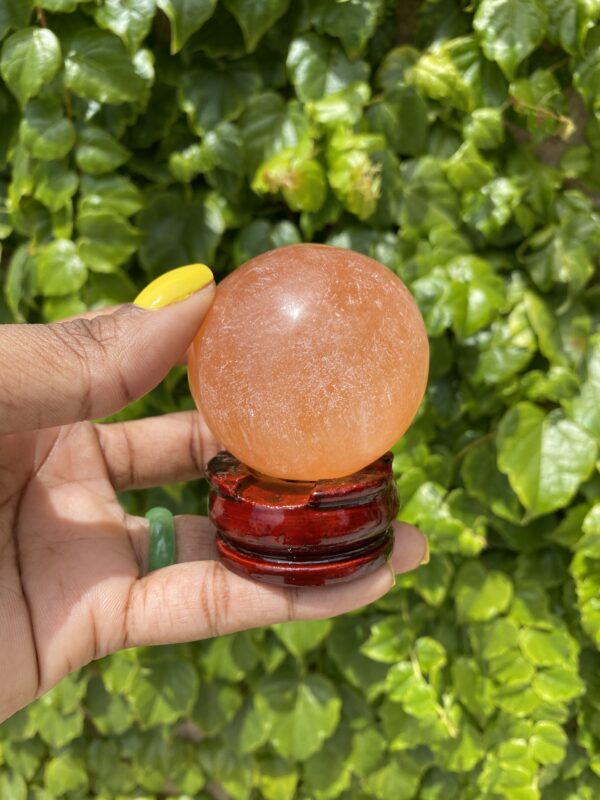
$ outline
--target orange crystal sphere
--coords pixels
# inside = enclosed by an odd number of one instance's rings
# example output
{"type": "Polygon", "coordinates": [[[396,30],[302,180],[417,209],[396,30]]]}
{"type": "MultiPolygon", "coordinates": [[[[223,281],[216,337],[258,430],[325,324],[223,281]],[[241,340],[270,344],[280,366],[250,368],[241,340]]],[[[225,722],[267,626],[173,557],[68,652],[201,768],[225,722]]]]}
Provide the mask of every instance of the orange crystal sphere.
{"type": "Polygon", "coordinates": [[[426,387],[429,351],[425,327],[416,303],[402,281],[389,268],[357,252],[325,245],[299,244],[267,252],[242,265],[219,284],[215,300],[193,342],[189,359],[189,379],[193,397],[213,434],[225,448],[253,470],[273,477],[295,480],[310,480],[342,477],[365,467],[390,448],[409,426],[416,413],[426,387]]]}

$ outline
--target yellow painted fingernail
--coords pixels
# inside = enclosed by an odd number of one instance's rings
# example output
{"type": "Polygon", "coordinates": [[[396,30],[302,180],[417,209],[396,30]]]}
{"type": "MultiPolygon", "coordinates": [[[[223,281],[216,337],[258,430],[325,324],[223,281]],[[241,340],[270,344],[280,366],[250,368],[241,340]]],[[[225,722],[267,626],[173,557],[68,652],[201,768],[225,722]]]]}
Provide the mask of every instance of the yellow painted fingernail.
{"type": "Polygon", "coordinates": [[[211,283],[214,279],[212,271],[205,264],[192,264],[171,270],[158,277],[142,290],[134,300],[134,304],[145,309],[158,309],[178,302],[188,297],[211,283]]]}
{"type": "Polygon", "coordinates": [[[424,556],[420,563],[420,565],[425,565],[429,563],[430,559],[430,552],[429,543],[427,538],[425,538],[426,546],[426,548],[424,556]]]}

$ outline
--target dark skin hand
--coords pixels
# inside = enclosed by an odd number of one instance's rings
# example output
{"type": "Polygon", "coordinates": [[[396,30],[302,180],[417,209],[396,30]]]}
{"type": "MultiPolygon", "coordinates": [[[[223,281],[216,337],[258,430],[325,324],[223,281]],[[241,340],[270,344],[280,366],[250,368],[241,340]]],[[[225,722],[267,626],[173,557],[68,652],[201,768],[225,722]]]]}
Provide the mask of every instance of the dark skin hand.
{"type": "Polygon", "coordinates": [[[130,305],[96,317],[46,325],[6,325],[0,327],[0,638],[0,722],[42,694],[68,674],[95,659],[127,647],[190,641],[283,621],[330,617],[370,603],[386,593],[393,583],[393,574],[417,567],[427,551],[424,536],[414,527],[395,522],[396,544],[390,564],[367,577],[338,587],[285,589],[256,583],[228,572],[216,559],[213,528],[206,517],[176,517],[178,564],[147,574],[148,536],[146,520],[126,514],[117,499],[116,492],[197,478],[217,447],[197,412],[183,412],[138,421],[101,425],[87,421],[112,414],[157,385],[171,367],[185,358],[185,353],[215,294],[213,284],[186,300],[159,310],[145,311],[130,305]]]}

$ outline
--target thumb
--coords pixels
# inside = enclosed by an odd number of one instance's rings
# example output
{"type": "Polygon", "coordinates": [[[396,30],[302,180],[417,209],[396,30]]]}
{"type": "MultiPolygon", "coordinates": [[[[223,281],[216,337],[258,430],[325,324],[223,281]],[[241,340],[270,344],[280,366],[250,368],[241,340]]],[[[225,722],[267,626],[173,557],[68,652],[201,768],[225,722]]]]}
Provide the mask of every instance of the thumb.
{"type": "Polygon", "coordinates": [[[211,271],[202,265],[194,265],[170,271],[151,284],[136,299],[137,305],[125,305],[110,313],[98,315],[91,319],[79,318],[54,324],[10,325],[0,326],[0,434],[60,425],[86,419],[95,419],[115,412],[154,388],[177,362],[181,361],[214,298],[216,289],[211,271]]]}

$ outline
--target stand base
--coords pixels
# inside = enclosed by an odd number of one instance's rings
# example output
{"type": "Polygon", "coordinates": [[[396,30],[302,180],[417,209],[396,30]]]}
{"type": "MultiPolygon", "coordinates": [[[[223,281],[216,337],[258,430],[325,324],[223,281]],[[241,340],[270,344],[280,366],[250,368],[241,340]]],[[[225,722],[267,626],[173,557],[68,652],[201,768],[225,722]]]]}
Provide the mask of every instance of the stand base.
{"type": "Polygon", "coordinates": [[[221,561],[229,569],[237,574],[263,582],[280,585],[313,586],[346,582],[369,574],[384,564],[391,553],[393,542],[392,532],[389,528],[373,545],[359,549],[353,554],[347,553],[342,556],[309,560],[286,560],[248,552],[234,546],[219,533],[217,540],[217,547],[221,561]]]}
{"type": "Polygon", "coordinates": [[[389,452],[363,470],[340,479],[303,482],[277,480],[253,473],[228,452],[222,452],[210,461],[206,472],[210,483],[209,514],[217,529],[217,546],[221,562],[234,573],[263,582],[280,585],[306,586],[329,585],[365,576],[384,564],[392,551],[393,539],[390,524],[398,512],[399,502],[391,467],[393,457],[389,452]]]}

